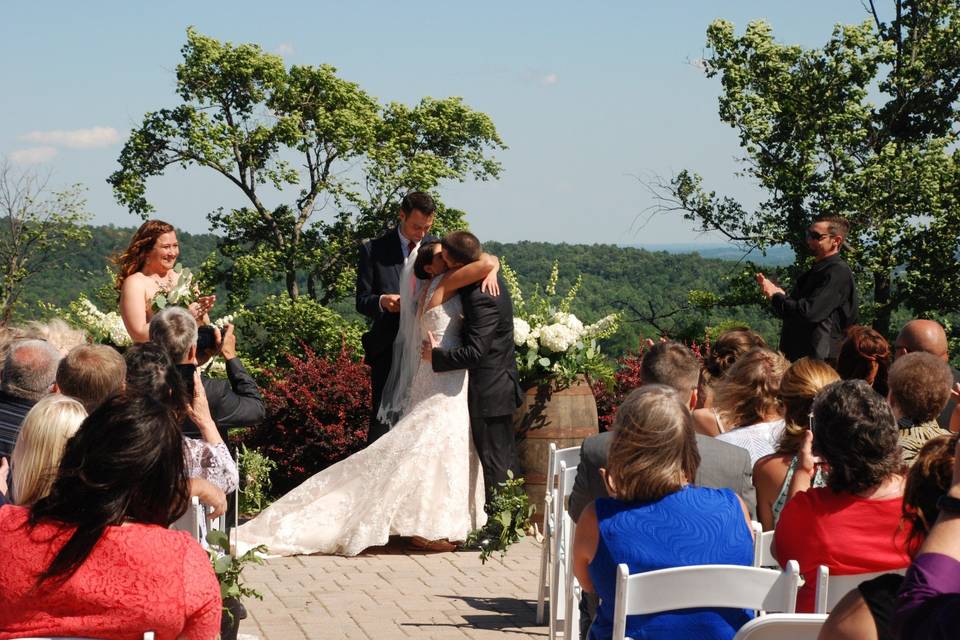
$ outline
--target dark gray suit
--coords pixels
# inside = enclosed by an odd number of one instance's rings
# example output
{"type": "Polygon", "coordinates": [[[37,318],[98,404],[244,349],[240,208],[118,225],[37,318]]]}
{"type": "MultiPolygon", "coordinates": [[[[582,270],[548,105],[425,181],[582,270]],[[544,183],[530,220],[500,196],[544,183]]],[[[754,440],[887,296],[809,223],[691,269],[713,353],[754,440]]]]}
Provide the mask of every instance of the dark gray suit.
{"type": "MultiPolygon", "coordinates": [[[[730,488],[742,498],[750,511],[751,517],[755,517],[756,507],[755,491],[752,482],[752,467],[749,454],[745,449],[696,433],[697,443],[701,458],[695,481],[697,485],[715,488],[730,488]]],[[[614,436],[614,432],[606,432],[586,438],[581,445],[581,457],[572,493],[569,499],[569,513],[576,522],[584,509],[596,499],[609,496],[598,469],[606,466],[609,449],[614,436]]]]}

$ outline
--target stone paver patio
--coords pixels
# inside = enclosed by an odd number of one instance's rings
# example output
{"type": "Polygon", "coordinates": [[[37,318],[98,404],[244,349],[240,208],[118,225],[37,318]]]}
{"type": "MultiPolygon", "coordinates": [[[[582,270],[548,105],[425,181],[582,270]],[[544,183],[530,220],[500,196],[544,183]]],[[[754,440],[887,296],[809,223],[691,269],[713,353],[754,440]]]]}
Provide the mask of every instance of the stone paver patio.
{"type": "Polygon", "coordinates": [[[496,555],[483,566],[476,552],[422,553],[398,542],[354,558],[316,556],[270,559],[262,566],[251,566],[244,571],[245,582],[262,593],[265,599],[247,601],[248,618],[241,623],[240,636],[243,640],[350,639],[464,639],[507,638],[521,640],[547,637],[547,627],[535,624],[536,597],[540,544],[528,538],[513,546],[502,561],[496,555]]]}

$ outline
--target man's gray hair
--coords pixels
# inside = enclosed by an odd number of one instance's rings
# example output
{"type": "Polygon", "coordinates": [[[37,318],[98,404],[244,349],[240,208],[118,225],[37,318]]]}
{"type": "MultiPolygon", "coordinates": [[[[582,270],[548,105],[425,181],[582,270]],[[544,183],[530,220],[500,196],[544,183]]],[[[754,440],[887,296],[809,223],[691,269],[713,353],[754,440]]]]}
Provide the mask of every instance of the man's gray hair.
{"type": "Polygon", "coordinates": [[[149,333],[150,341],[165,349],[175,364],[183,363],[189,354],[190,348],[196,344],[198,335],[198,329],[196,321],[189,311],[180,306],[172,306],[166,308],[153,317],[149,325],[149,333]]]}
{"type": "Polygon", "coordinates": [[[57,369],[62,356],[56,348],[45,340],[27,339],[14,342],[8,351],[0,378],[0,390],[12,396],[33,401],[37,401],[49,392],[55,381],[57,369]]]}

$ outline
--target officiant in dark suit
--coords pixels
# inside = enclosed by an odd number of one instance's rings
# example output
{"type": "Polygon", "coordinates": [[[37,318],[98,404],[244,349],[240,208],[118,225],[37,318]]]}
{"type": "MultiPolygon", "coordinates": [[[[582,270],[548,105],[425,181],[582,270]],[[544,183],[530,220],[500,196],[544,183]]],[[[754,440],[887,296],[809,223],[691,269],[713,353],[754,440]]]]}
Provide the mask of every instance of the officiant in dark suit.
{"type": "Polygon", "coordinates": [[[376,419],[386,380],[391,368],[393,351],[392,347],[399,328],[400,294],[399,280],[405,261],[424,239],[433,239],[427,235],[434,220],[436,207],[431,195],[421,192],[410,192],[401,200],[399,211],[399,223],[376,238],[362,241],[359,251],[356,290],[356,310],[372,321],[368,330],[362,337],[366,363],[370,366],[373,401],[367,440],[368,445],[387,432],[388,427],[376,419]]]}

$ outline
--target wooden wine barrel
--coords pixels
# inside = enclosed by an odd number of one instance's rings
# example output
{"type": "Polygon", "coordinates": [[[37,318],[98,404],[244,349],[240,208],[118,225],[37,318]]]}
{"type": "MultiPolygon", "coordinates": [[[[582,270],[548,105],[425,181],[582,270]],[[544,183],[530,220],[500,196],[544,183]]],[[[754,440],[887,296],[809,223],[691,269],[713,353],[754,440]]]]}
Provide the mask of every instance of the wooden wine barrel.
{"type": "Polygon", "coordinates": [[[536,510],[534,521],[541,522],[545,491],[549,446],[552,441],[560,449],[580,445],[584,438],[598,433],[598,414],[596,402],[590,386],[582,381],[561,390],[556,390],[548,386],[533,387],[526,392],[523,405],[516,410],[514,421],[518,451],[527,494],[536,510]]]}

